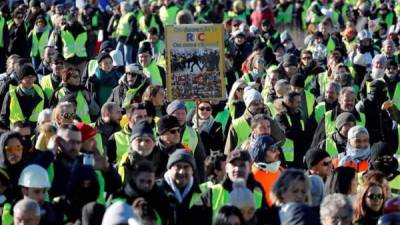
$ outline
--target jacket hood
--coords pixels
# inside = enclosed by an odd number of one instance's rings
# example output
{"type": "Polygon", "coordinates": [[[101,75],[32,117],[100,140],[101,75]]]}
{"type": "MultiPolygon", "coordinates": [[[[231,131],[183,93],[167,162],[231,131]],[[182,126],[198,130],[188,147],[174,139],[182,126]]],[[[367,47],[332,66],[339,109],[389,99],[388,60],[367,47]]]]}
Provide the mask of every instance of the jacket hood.
{"type": "Polygon", "coordinates": [[[20,140],[21,144],[23,143],[22,140],[22,138],[20,134],[16,132],[12,131],[10,131],[3,133],[0,137],[0,167],[5,168],[6,168],[8,163],[6,160],[5,153],[4,155],[4,150],[6,146],[7,141],[12,138],[16,138],[20,140]]]}

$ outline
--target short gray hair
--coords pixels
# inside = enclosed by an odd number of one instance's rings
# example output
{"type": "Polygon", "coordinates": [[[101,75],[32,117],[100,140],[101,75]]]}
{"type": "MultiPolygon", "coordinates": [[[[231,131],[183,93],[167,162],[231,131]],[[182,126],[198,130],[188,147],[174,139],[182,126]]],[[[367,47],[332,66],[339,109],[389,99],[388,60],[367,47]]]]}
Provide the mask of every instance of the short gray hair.
{"type": "Polygon", "coordinates": [[[342,208],[348,213],[348,217],[352,217],[353,213],[352,203],[348,197],[342,194],[336,193],[328,195],[327,195],[322,202],[320,208],[320,214],[321,222],[325,219],[331,217],[333,212],[334,212],[342,208]]]}
{"type": "Polygon", "coordinates": [[[40,207],[38,203],[34,200],[27,198],[25,198],[17,202],[17,204],[15,205],[13,210],[14,214],[19,213],[21,213],[34,212],[35,216],[40,217],[41,213],[40,207]]]}
{"type": "Polygon", "coordinates": [[[332,81],[330,82],[329,82],[326,89],[327,89],[332,86],[336,93],[339,94],[341,89],[341,84],[337,82],[333,81],[332,81]]]}

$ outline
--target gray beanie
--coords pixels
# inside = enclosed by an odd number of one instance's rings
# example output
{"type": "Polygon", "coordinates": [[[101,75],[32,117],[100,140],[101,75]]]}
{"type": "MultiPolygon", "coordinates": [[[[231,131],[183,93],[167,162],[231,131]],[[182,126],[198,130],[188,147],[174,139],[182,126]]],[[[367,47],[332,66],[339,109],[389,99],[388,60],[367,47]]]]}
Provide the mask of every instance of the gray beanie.
{"type": "Polygon", "coordinates": [[[196,168],[193,154],[184,149],[178,149],[170,155],[168,160],[167,167],[169,169],[176,163],[181,162],[179,161],[184,161],[188,163],[192,166],[193,170],[196,168]]]}
{"type": "Polygon", "coordinates": [[[335,125],[336,125],[337,130],[340,130],[345,124],[349,122],[353,122],[356,123],[356,119],[352,113],[348,112],[344,112],[337,116],[335,125]]]}
{"type": "Polygon", "coordinates": [[[367,134],[369,136],[368,130],[365,127],[357,125],[358,126],[355,126],[349,129],[348,134],[348,140],[355,138],[356,138],[360,135],[363,134],[367,134]]]}
{"type": "Polygon", "coordinates": [[[186,108],[184,102],[180,100],[175,100],[171,102],[168,106],[166,110],[167,114],[169,115],[173,114],[176,110],[182,109],[186,110],[186,108]]]}
{"type": "MultiPolygon", "coordinates": [[[[243,99],[246,106],[247,107],[249,107],[252,102],[258,101],[263,102],[263,100],[262,95],[258,91],[251,87],[246,87],[244,90],[244,92],[243,99]]],[[[168,113],[168,108],[167,111],[168,113]]]]}

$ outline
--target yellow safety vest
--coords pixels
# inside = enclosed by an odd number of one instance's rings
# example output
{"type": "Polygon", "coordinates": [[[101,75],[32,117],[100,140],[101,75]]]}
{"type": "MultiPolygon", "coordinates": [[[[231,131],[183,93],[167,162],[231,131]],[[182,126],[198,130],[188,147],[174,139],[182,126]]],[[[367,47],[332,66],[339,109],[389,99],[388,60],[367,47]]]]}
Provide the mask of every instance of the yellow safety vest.
{"type": "MultiPolygon", "coordinates": [[[[331,110],[325,113],[325,136],[328,137],[332,135],[335,131],[336,127],[335,122],[335,120],[332,120],[332,110],[331,110]]],[[[361,121],[356,120],[356,125],[365,126],[366,120],[365,114],[360,112],[359,113],[361,121]]]]}
{"type": "Polygon", "coordinates": [[[51,74],[44,76],[41,81],[40,84],[40,85],[42,88],[48,99],[50,99],[50,98],[52,95],[54,91],[54,88],[51,81],[51,74]]]}
{"type": "Polygon", "coordinates": [[[326,111],[326,103],[324,102],[320,102],[315,108],[315,112],[314,114],[316,122],[319,123],[322,119],[322,118],[326,111]]]}
{"type": "MultiPolygon", "coordinates": [[[[294,144],[293,140],[290,139],[286,137],[285,142],[282,147],[282,149],[284,154],[285,160],[289,162],[293,162],[294,160],[294,144]]],[[[286,116],[289,126],[292,126],[292,122],[290,116],[286,114],[286,116]]],[[[300,120],[301,125],[302,127],[303,132],[305,128],[304,124],[304,121],[302,120],[300,120]]]]}
{"type": "Polygon", "coordinates": [[[154,60],[153,60],[145,67],[144,68],[144,72],[146,75],[146,76],[150,78],[152,86],[153,85],[157,85],[164,86],[163,83],[162,77],[161,76],[160,71],[154,60]]]}
{"type": "Polygon", "coordinates": [[[24,121],[27,119],[31,122],[37,122],[39,113],[44,110],[44,93],[42,89],[41,89],[39,85],[34,84],[33,87],[35,91],[39,96],[41,100],[36,106],[33,110],[29,118],[29,119],[25,117],[22,111],[20,104],[19,104],[16,92],[17,88],[9,91],[10,99],[10,112],[9,119],[11,124],[13,124],[18,121],[24,121]]]}
{"type": "Polygon", "coordinates": [[[250,135],[251,133],[251,129],[248,123],[244,117],[242,116],[238,118],[233,120],[232,123],[233,129],[235,130],[237,137],[237,146],[241,145],[250,135]]]}
{"type": "Polygon", "coordinates": [[[193,154],[194,154],[195,151],[197,147],[198,141],[198,136],[196,132],[192,127],[186,126],[183,134],[182,137],[181,143],[186,146],[187,146],[191,149],[193,154]]]}
{"type": "Polygon", "coordinates": [[[37,33],[34,29],[32,35],[32,42],[31,57],[37,57],[39,53],[40,58],[43,59],[44,57],[44,50],[47,44],[50,35],[50,31],[51,30],[47,29],[41,34],[40,38],[38,38],[37,33]]]}
{"type": "Polygon", "coordinates": [[[306,103],[307,107],[307,111],[308,117],[310,117],[314,109],[315,97],[312,93],[308,91],[304,91],[305,95],[306,103]]]}
{"type": "Polygon", "coordinates": [[[127,37],[129,34],[131,29],[130,26],[129,22],[130,18],[135,14],[133,12],[129,12],[122,16],[121,17],[118,23],[118,25],[116,31],[117,37],[127,37]]]}
{"type": "Polygon", "coordinates": [[[61,33],[61,37],[63,45],[63,55],[66,60],[75,56],[82,58],[87,57],[86,44],[88,36],[87,37],[87,32],[85,31],[81,33],[74,39],[72,33],[68,31],[62,30],[61,33]]]}
{"type": "Polygon", "coordinates": [[[339,154],[337,148],[336,144],[332,138],[331,136],[329,137],[327,137],[325,141],[325,148],[326,152],[330,155],[330,157],[334,158],[335,157],[339,154]]]}
{"type": "Polygon", "coordinates": [[[225,135],[225,132],[229,119],[230,116],[229,111],[227,108],[224,108],[224,110],[219,112],[216,116],[215,119],[215,121],[221,123],[222,125],[223,132],[225,135]]]}
{"type": "MultiPolygon", "coordinates": [[[[214,219],[220,209],[221,208],[225,205],[229,204],[230,202],[230,193],[226,190],[225,190],[221,184],[216,184],[211,187],[212,193],[211,205],[214,219]]],[[[262,192],[255,190],[253,192],[253,197],[255,201],[256,205],[256,209],[258,209],[262,207],[263,198],[262,193],[262,192]]]]}
{"type": "Polygon", "coordinates": [[[4,17],[2,16],[0,16],[0,47],[3,48],[4,46],[4,28],[6,23],[4,17]]]}
{"type": "Polygon", "coordinates": [[[91,77],[95,75],[96,71],[96,70],[98,67],[98,63],[96,59],[93,59],[89,61],[88,66],[88,77],[91,77]]]}
{"type": "MultiPolygon", "coordinates": [[[[78,91],[76,95],[76,100],[77,104],[76,109],[76,113],[82,121],[83,122],[89,124],[91,123],[91,121],[89,113],[89,107],[87,102],[84,96],[82,91],[78,91]]],[[[65,91],[64,89],[60,89],[60,90],[58,93],[58,97],[61,98],[64,96],[65,96],[65,91]]]]}
{"type": "Polygon", "coordinates": [[[397,83],[396,86],[395,91],[392,97],[391,98],[392,102],[399,108],[400,108],[400,83],[397,83]]]}
{"type": "MultiPolygon", "coordinates": [[[[123,161],[121,160],[123,155],[128,151],[129,146],[129,142],[130,134],[128,134],[122,130],[115,133],[114,134],[115,141],[116,145],[116,156],[117,164],[118,164],[123,161]]],[[[125,127],[124,129],[126,129],[125,127]]]]}
{"type": "Polygon", "coordinates": [[[159,15],[161,20],[164,25],[164,26],[169,25],[174,25],[176,22],[176,16],[177,14],[180,10],[180,8],[176,6],[168,7],[164,6],[160,8],[159,15]]]}
{"type": "Polygon", "coordinates": [[[145,20],[145,16],[140,17],[139,22],[139,27],[142,32],[147,33],[149,29],[155,27],[158,31],[159,33],[159,28],[154,15],[152,15],[149,26],[146,25],[145,20]]]}

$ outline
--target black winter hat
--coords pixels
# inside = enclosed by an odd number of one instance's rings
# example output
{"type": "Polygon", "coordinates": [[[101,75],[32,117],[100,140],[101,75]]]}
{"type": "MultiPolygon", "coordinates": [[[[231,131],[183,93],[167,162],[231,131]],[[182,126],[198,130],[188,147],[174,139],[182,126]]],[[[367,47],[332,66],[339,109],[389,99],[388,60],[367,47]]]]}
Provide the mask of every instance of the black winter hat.
{"type": "Polygon", "coordinates": [[[344,112],[337,116],[335,124],[337,130],[340,130],[346,123],[351,122],[356,123],[356,119],[352,113],[348,112],[344,112]]]}
{"type": "Polygon", "coordinates": [[[100,46],[100,47],[99,51],[102,52],[103,52],[108,49],[113,49],[115,48],[113,42],[108,40],[106,41],[104,41],[100,46]]]}
{"type": "Polygon", "coordinates": [[[305,79],[303,75],[299,73],[292,76],[292,77],[290,81],[291,86],[297,87],[304,88],[305,84],[305,79]]]}
{"type": "Polygon", "coordinates": [[[385,82],[381,80],[373,80],[370,84],[370,92],[374,93],[375,92],[381,92],[387,87],[385,82]]]}
{"type": "Polygon", "coordinates": [[[34,75],[36,77],[37,75],[34,69],[31,65],[27,64],[23,65],[20,69],[18,73],[18,79],[21,80],[25,77],[32,75],[34,75]]]}
{"type": "Polygon", "coordinates": [[[141,120],[133,126],[131,133],[130,141],[133,141],[135,138],[140,137],[150,137],[153,139],[154,139],[154,135],[153,128],[146,120],[141,120]]]}
{"type": "Polygon", "coordinates": [[[157,125],[158,130],[159,134],[163,134],[169,130],[173,128],[180,127],[180,126],[179,122],[175,116],[170,115],[166,115],[166,116],[161,117],[158,122],[157,125]]]}
{"type": "Polygon", "coordinates": [[[143,42],[139,48],[138,50],[138,54],[148,53],[148,54],[152,55],[152,48],[150,43],[148,42],[143,42]]]}
{"type": "Polygon", "coordinates": [[[184,149],[178,149],[170,155],[168,161],[167,165],[167,169],[169,169],[175,164],[182,161],[189,163],[192,166],[193,170],[197,167],[195,167],[195,162],[194,157],[192,153],[184,149]]]}
{"type": "Polygon", "coordinates": [[[112,58],[109,54],[110,53],[104,52],[102,52],[98,54],[97,59],[98,63],[99,63],[103,60],[107,58],[113,59],[112,58]]]}
{"type": "Polygon", "coordinates": [[[373,161],[377,159],[382,156],[392,156],[394,151],[393,151],[388,143],[380,141],[373,144],[371,148],[371,154],[370,161],[373,161]]]}
{"type": "Polygon", "coordinates": [[[322,160],[325,158],[330,156],[326,151],[318,148],[313,148],[308,150],[305,156],[305,161],[307,165],[308,169],[309,169],[313,166],[317,164],[322,160]]]}

